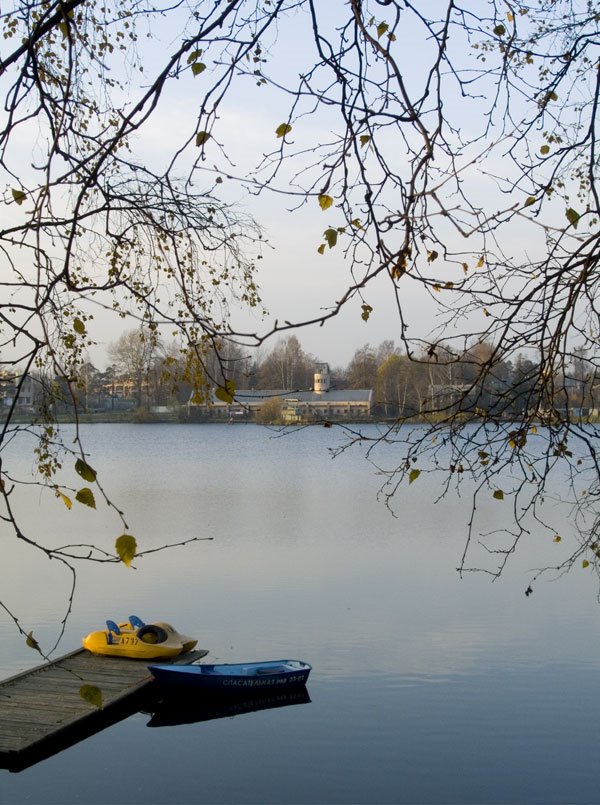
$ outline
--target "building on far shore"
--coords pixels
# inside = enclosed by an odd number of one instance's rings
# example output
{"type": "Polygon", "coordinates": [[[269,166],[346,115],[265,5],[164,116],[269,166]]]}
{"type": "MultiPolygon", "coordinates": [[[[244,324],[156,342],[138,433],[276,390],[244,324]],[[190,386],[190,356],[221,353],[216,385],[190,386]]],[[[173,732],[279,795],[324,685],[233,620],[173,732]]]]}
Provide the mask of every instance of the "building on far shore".
{"type": "Polygon", "coordinates": [[[261,419],[261,411],[267,405],[274,409],[278,407],[278,415],[273,417],[288,423],[319,421],[331,419],[364,419],[370,415],[373,402],[373,389],[339,389],[331,388],[329,367],[328,363],[317,363],[315,368],[313,389],[308,391],[290,390],[285,389],[243,390],[236,391],[233,403],[227,403],[220,400],[212,393],[209,400],[204,404],[196,405],[188,402],[188,410],[191,414],[193,409],[208,415],[233,421],[247,419],[261,419]]]}

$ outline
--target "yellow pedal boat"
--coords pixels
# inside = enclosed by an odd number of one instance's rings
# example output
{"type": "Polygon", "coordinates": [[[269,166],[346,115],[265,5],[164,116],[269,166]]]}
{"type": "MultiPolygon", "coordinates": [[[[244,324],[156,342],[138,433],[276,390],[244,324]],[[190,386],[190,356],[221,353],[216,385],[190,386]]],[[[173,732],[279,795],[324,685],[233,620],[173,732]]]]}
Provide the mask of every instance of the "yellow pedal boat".
{"type": "Polygon", "coordinates": [[[190,650],[196,645],[197,640],[177,632],[170,624],[163,622],[146,624],[135,616],[129,616],[129,620],[118,624],[110,620],[106,621],[107,629],[92,632],[82,639],[83,647],[96,655],[117,656],[143,660],[162,658],[171,658],[190,650]]]}

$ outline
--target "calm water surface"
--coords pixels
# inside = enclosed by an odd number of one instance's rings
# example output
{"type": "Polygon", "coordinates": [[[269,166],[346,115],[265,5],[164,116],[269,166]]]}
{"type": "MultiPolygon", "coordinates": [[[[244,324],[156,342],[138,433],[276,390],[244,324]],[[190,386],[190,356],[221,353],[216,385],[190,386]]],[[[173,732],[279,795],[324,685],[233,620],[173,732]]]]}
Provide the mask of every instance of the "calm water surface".
{"type": "MultiPolygon", "coordinates": [[[[103,426],[85,427],[84,435],[105,490],[126,512],[128,528],[143,549],[195,536],[214,539],[139,559],[135,570],[113,565],[81,565],[74,609],[58,654],[76,647],[84,633],[134,612],[146,620],[166,620],[197,638],[214,662],[294,657],[312,663],[307,702],[199,721],[192,704],[179,716],[193,722],[160,726],[161,715],[143,711],[18,774],[0,771],[1,803],[597,803],[597,760],[600,702],[597,692],[600,667],[599,612],[593,575],[580,569],[554,583],[539,583],[529,598],[523,596],[533,568],[552,560],[554,546],[547,534],[532,534],[499,583],[474,574],[461,580],[455,570],[462,552],[468,502],[456,498],[433,505],[435,489],[423,475],[402,498],[395,518],[375,499],[381,480],[358,452],[349,451],[332,461],[328,450],[342,439],[338,431],[312,428],[282,439],[256,426],[103,426]]],[[[45,646],[53,645],[66,604],[69,576],[59,564],[12,545],[6,529],[0,574],[1,596],[45,646]]],[[[99,502],[97,512],[76,505],[70,512],[53,496],[35,492],[14,497],[27,531],[51,545],[95,542],[109,549],[123,529],[114,513],[99,502]]],[[[4,677],[37,663],[2,612],[0,671],[4,677]]],[[[480,513],[489,530],[495,527],[502,504],[493,500],[480,513]]],[[[24,446],[14,450],[21,473],[30,472],[32,461],[24,446]]],[[[76,486],[76,476],[69,470],[64,484],[76,486]]]]}

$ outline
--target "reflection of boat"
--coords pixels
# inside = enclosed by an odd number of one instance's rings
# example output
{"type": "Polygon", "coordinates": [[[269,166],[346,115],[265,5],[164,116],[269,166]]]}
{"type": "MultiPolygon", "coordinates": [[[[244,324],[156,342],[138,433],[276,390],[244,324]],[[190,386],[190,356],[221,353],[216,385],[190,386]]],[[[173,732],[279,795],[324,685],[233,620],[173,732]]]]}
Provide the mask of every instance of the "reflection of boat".
{"type": "Polygon", "coordinates": [[[242,694],[303,686],[308,678],[311,668],[309,664],[296,660],[276,660],[274,661],[214,665],[208,664],[192,664],[184,666],[164,665],[150,665],[149,668],[155,678],[162,684],[174,687],[186,686],[231,694],[242,694]]]}
{"type": "Polygon", "coordinates": [[[305,687],[249,696],[236,697],[211,695],[210,699],[202,700],[190,700],[190,696],[174,695],[166,696],[152,706],[152,717],[146,726],[155,727],[175,726],[222,718],[229,718],[239,715],[256,711],[310,703],[310,697],[305,687]]]}
{"type": "Polygon", "coordinates": [[[135,616],[129,616],[129,621],[117,624],[110,620],[106,621],[107,629],[95,631],[83,638],[83,646],[91,652],[98,655],[118,656],[143,660],[172,658],[184,652],[190,651],[197,643],[196,639],[180,634],[170,624],[163,622],[157,622],[147,625],[135,616]]]}

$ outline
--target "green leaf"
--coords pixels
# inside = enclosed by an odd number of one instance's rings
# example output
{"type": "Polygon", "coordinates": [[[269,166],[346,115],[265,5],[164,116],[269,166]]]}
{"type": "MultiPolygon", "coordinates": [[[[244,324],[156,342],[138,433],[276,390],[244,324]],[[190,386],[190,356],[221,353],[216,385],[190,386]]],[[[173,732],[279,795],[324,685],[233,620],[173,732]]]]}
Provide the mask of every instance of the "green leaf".
{"type": "Polygon", "coordinates": [[[562,537],[559,535],[555,535],[553,538],[553,542],[555,543],[559,543],[562,541],[562,537]]]}
{"type": "Polygon", "coordinates": [[[506,32],[506,27],[502,24],[498,24],[493,30],[493,31],[495,35],[500,37],[504,36],[506,32]]]}
{"type": "Polygon", "coordinates": [[[93,483],[96,481],[97,475],[96,471],[88,464],[84,460],[77,458],[75,465],[75,470],[79,476],[89,483],[93,483]]]}
{"type": "Polygon", "coordinates": [[[96,508],[95,499],[92,490],[87,487],[85,487],[77,491],[75,498],[78,502],[91,508],[96,508]]]}
{"type": "Polygon", "coordinates": [[[84,322],[78,317],[73,320],[73,328],[78,334],[83,335],[86,333],[86,328],[84,322]]]}
{"type": "Polygon", "coordinates": [[[361,317],[365,322],[368,321],[369,317],[373,310],[372,306],[369,305],[365,303],[361,305],[362,313],[361,312],[361,317]]]}
{"type": "Polygon", "coordinates": [[[115,549],[118,556],[123,563],[129,568],[137,550],[137,544],[136,540],[132,535],[124,534],[117,538],[115,545],[115,549]]]}
{"type": "Polygon", "coordinates": [[[215,390],[215,396],[220,400],[228,404],[232,403],[234,400],[235,388],[235,382],[232,380],[227,380],[223,386],[219,387],[215,390]]]}
{"type": "Polygon", "coordinates": [[[190,53],[187,59],[187,64],[192,64],[198,60],[202,54],[202,50],[194,50],[194,51],[190,53]]]}
{"type": "Polygon", "coordinates": [[[573,208],[568,208],[565,213],[568,220],[573,226],[575,228],[577,228],[578,223],[580,216],[573,208]]]}
{"type": "Polygon", "coordinates": [[[531,205],[535,204],[536,200],[537,199],[533,196],[531,196],[527,198],[524,204],[525,207],[531,206],[531,205]]]}
{"type": "Polygon", "coordinates": [[[334,199],[330,196],[326,194],[322,194],[318,196],[318,201],[321,208],[324,211],[328,209],[333,205],[334,199]]]}
{"type": "Polygon", "coordinates": [[[206,143],[211,137],[210,133],[205,131],[197,132],[195,143],[197,147],[198,147],[206,143]]]}
{"type": "Polygon", "coordinates": [[[319,254],[323,255],[325,250],[325,244],[320,244],[317,250],[319,254]]]}
{"type": "Polygon", "coordinates": [[[409,477],[409,484],[411,484],[418,479],[421,473],[420,469],[414,468],[410,470],[409,477]]]}
{"type": "Polygon", "coordinates": [[[40,647],[37,641],[33,636],[33,632],[31,631],[27,634],[26,641],[26,645],[31,648],[41,653],[40,647]]]}
{"type": "Polygon", "coordinates": [[[364,134],[359,137],[360,145],[363,147],[367,145],[370,141],[372,136],[364,134]]]}
{"type": "Polygon", "coordinates": [[[91,704],[98,709],[102,709],[102,692],[97,686],[87,684],[80,687],[79,694],[82,699],[91,704]]]}
{"type": "Polygon", "coordinates": [[[292,131],[292,126],[287,123],[281,123],[275,131],[277,137],[282,138],[292,131]]]}
{"type": "Polygon", "coordinates": [[[378,38],[380,38],[387,32],[389,28],[388,24],[384,22],[380,22],[377,27],[377,32],[378,38]]]}
{"type": "Polygon", "coordinates": [[[16,188],[12,188],[11,193],[12,191],[12,196],[16,204],[20,205],[26,200],[27,196],[25,192],[16,188]]]}
{"type": "Polygon", "coordinates": [[[192,73],[195,77],[196,76],[203,72],[206,68],[206,64],[199,62],[194,62],[191,67],[192,73]]]}
{"type": "Polygon", "coordinates": [[[550,151],[550,146],[548,145],[542,145],[540,149],[540,153],[543,155],[547,155],[550,151]]]}
{"type": "Polygon", "coordinates": [[[330,249],[336,245],[337,241],[338,234],[336,230],[337,229],[329,228],[324,232],[325,239],[330,249]]]}
{"type": "Polygon", "coordinates": [[[493,498],[497,500],[504,500],[504,494],[503,490],[499,489],[496,489],[493,494],[493,498]]]}
{"type": "Polygon", "coordinates": [[[589,567],[590,563],[588,560],[584,559],[582,562],[582,568],[585,568],[589,567]]]}

